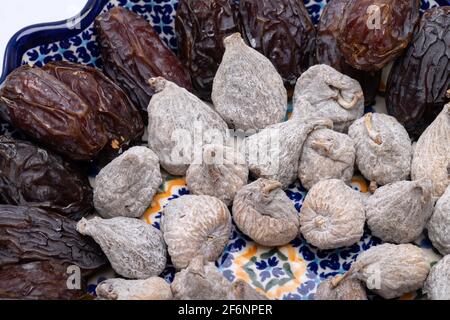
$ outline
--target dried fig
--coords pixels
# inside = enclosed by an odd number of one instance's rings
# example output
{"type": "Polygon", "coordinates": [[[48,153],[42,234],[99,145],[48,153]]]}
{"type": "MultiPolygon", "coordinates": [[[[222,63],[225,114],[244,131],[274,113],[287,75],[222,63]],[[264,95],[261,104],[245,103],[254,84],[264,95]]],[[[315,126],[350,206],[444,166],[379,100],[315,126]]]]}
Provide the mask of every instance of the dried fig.
{"type": "Polygon", "coordinates": [[[354,121],[362,116],[364,112],[364,97],[361,86],[357,81],[341,73],[329,66],[321,64],[313,66],[303,73],[297,82],[293,99],[294,109],[292,117],[305,120],[308,120],[315,117],[332,119],[334,126],[334,130],[341,132],[347,132],[348,128],[354,121]]]}
{"type": "Polygon", "coordinates": [[[343,15],[341,16],[339,44],[340,50],[346,61],[348,63],[355,68],[368,71],[379,70],[402,54],[411,41],[414,32],[420,18],[419,9],[420,7],[419,0],[350,0],[346,5],[343,15]]]}
{"type": "Polygon", "coordinates": [[[259,130],[280,122],[284,120],[287,112],[287,93],[282,79],[270,61],[260,53],[246,45],[240,34],[236,33],[224,39],[226,50],[214,81],[212,93],[212,100],[217,111],[231,128],[243,130],[259,130]]]}
{"type": "Polygon", "coordinates": [[[232,221],[230,212],[224,203],[218,199],[210,196],[203,196],[187,195],[171,201],[164,209],[164,213],[161,223],[161,227],[173,265],[178,269],[182,269],[187,267],[192,259],[198,255],[203,255],[207,261],[215,261],[223,252],[231,234],[232,221]]]}
{"type": "Polygon", "coordinates": [[[257,301],[258,300],[269,300],[266,296],[262,294],[257,291],[246,282],[242,280],[238,280],[232,283],[232,288],[231,288],[235,299],[240,301],[247,300],[257,301]]]}
{"type": "Polygon", "coordinates": [[[272,180],[260,179],[242,188],[236,195],[233,206],[233,219],[239,229],[257,243],[266,246],[282,246],[287,244],[298,236],[299,222],[298,214],[292,202],[287,196],[281,188],[281,183],[272,180]]]}
{"type": "Polygon", "coordinates": [[[145,147],[133,147],[114,160],[107,166],[101,170],[95,181],[94,196],[94,205],[99,214],[104,218],[124,217],[137,218],[141,217],[152,202],[154,196],[162,183],[162,179],[160,171],[159,160],[155,153],[151,150],[145,147]]]}
{"type": "Polygon", "coordinates": [[[223,120],[214,110],[188,91],[162,78],[154,78],[150,80],[150,85],[156,93],[151,100],[148,108],[149,118],[149,125],[148,129],[149,137],[149,147],[156,152],[160,159],[162,167],[172,175],[185,175],[190,164],[194,162],[193,157],[194,149],[203,145],[213,143],[224,144],[228,128],[226,124],[223,120]],[[196,135],[198,129],[203,135],[202,141],[196,141],[196,135]]]}
{"type": "Polygon", "coordinates": [[[165,269],[167,252],[162,233],[157,229],[141,220],[121,217],[105,220],[97,217],[90,220],[82,219],[77,226],[77,231],[82,234],[92,237],[100,246],[105,254],[108,258],[114,270],[120,275],[126,278],[133,279],[148,279],[149,277],[158,276],[165,269]]]}
{"type": "Polygon", "coordinates": [[[447,104],[436,119],[425,131],[419,139],[414,150],[411,173],[412,179],[417,180],[423,178],[430,178],[433,182],[433,195],[438,198],[443,194],[450,183],[450,104],[447,104]]]}
{"type": "Polygon", "coordinates": [[[203,149],[203,159],[201,164],[192,164],[188,169],[186,178],[188,187],[191,193],[195,195],[206,195],[213,196],[221,200],[228,206],[232,204],[237,191],[247,184],[249,172],[244,156],[235,151],[231,148],[219,145],[206,145],[203,149]]]}
{"type": "Polygon", "coordinates": [[[393,183],[380,188],[366,201],[366,214],[368,226],[371,230],[373,235],[386,242],[399,244],[412,242],[418,238],[422,233],[433,211],[432,182],[428,179],[423,179],[418,181],[405,181],[393,183]]]}
{"type": "Polygon", "coordinates": [[[315,301],[316,300],[368,300],[367,297],[366,289],[360,280],[356,279],[346,279],[339,283],[335,287],[333,284],[338,281],[340,276],[329,279],[320,283],[314,296],[315,301]]]}
{"type": "Polygon", "coordinates": [[[236,16],[237,11],[237,7],[232,0],[180,0],[178,6],[175,27],[178,43],[178,55],[180,59],[189,70],[192,77],[193,84],[200,97],[204,99],[210,100],[213,82],[214,78],[223,56],[225,50],[223,42],[225,37],[239,31],[239,22],[236,16]]]}
{"type": "Polygon", "coordinates": [[[341,180],[333,179],[331,180],[323,180],[314,185],[307,195],[302,207],[300,215],[300,231],[304,238],[312,245],[322,250],[333,249],[352,245],[359,241],[362,237],[364,232],[365,218],[365,213],[364,206],[357,192],[348,186],[341,180]]]}
{"type": "Polygon", "coordinates": [[[428,235],[433,245],[441,254],[446,255],[450,254],[450,185],[442,196],[437,202],[432,216],[427,226],[428,231],[428,235]]]}
{"type": "Polygon", "coordinates": [[[347,75],[356,80],[361,84],[364,94],[365,105],[367,106],[375,104],[378,91],[381,81],[381,71],[369,72],[356,69],[347,64],[340,51],[338,44],[338,40],[341,36],[340,31],[340,27],[344,10],[349,0],[334,0],[328,2],[325,6],[320,17],[320,21],[317,32],[316,47],[316,57],[319,64],[326,64],[347,75]]]}
{"type": "Polygon", "coordinates": [[[383,185],[398,181],[406,180],[410,175],[411,170],[412,144],[408,134],[402,125],[393,117],[384,114],[376,113],[368,113],[366,116],[354,122],[349,129],[349,136],[355,141],[356,149],[356,163],[363,176],[374,184],[383,185]]]}
{"type": "Polygon", "coordinates": [[[284,189],[288,188],[297,179],[298,173],[298,165],[303,146],[308,134],[317,129],[324,128],[332,128],[332,122],[327,119],[312,119],[306,122],[297,119],[293,119],[283,123],[277,124],[265,129],[260,132],[245,139],[244,142],[246,157],[250,172],[256,177],[279,181],[284,189]]]}
{"type": "Polygon", "coordinates": [[[335,179],[340,179],[349,185],[353,178],[356,154],[355,144],[351,138],[344,134],[328,129],[321,129],[315,131],[310,134],[304,145],[299,164],[298,176],[303,186],[308,190],[312,188],[316,183],[322,180],[335,179]]]}
{"type": "Polygon", "coordinates": [[[205,262],[205,260],[202,256],[198,256],[192,258],[187,268],[176,274],[173,282],[171,285],[172,292],[175,300],[235,300],[231,286],[227,279],[223,277],[223,276],[212,262],[205,262]]]}
{"type": "Polygon", "coordinates": [[[97,297],[101,300],[172,300],[172,294],[170,286],[164,279],[157,277],[153,277],[145,280],[108,279],[99,284],[96,289],[97,297]]]}
{"type": "Polygon", "coordinates": [[[191,91],[192,87],[191,80],[188,72],[176,56],[163,42],[150,23],[137,14],[123,7],[118,6],[98,16],[95,22],[95,28],[98,35],[100,47],[105,73],[126,92],[133,102],[144,114],[154,91],[146,82],[153,77],[163,77],[191,91]]]}
{"type": "Polygon", "coordinates": [[[276,1],[268,0],[241,0],[239,10],[242,26],[244,39],[254,48],[269,58],[282,77],[285,83],[288,87],[293,89],[298,78],[309,66],[314,46],[315,28],[305,7],[303,1],[293,0],[280,0],[276,1]]]}
{"type": "Polygon", "coordinates": [[[430,300],[450,300],[450,255],[447,255],[431,268],[430,272],[424,286],[423,291],[427,295],[430,300]]]}

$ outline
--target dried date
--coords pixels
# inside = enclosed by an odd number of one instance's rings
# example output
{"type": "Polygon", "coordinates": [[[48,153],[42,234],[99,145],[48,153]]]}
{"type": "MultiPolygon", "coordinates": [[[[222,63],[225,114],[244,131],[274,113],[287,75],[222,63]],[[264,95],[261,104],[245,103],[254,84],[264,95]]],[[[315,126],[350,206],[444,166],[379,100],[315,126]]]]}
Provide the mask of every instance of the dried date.
{"type": "Polygon", "coordinates": [[[146,118],[147,107],[154,92],[147,82],[151,78],[161,76],[176,83],[180,86],[192,91],[192,86],[189,74],[173,52],[164,44],[150,24],[142,17],[122,7],[116,7],[98,17],[95,22],[95,29],[98,34],[105,73],[126,92],[136,106],[140,108],[146,118]]]}
{"type": "Polygon", "coordinates": [[[53,211],[59,214],[78,220],[93,210],[93,192],[87,177],[77,168],[60,157],[28,142],[17,140],[3,136],[0,140],[0,204],[21,205],[27,205],[53,211]]]}
{"type": "Polygon", "coordinates": [[[356,80],[360,83],[364,93],[365,103],[366,106],[374,104],[381,80],[381,71],[367,72],[356,69],[346,63],[340,51],[338,44],[338,40],[340,36],[340,25],[345,7],[349,0],[333,0],[326,5],[322,13],[317,31],[316,46],[316,58],[319,64],[326,64],[356,80]]]}
{"type": "Polygon", "coordinates": [[[23,65],[11,73],[6,79],[0,92],[0,116],[5,120],[34,140],[74,160],[88,161],[94,159],[107,143],[108,137],[95,109],[66,85],[44,70],[23,65]]]}
{"type": "Polygon", "coordinates": [[[294,0],[282,0],[278,1],[268,0],[241,0],[239,10],[244,39],[252,47],[266,56],[273,64],[282,77],[287,87],[293,89],[298,78],[310,65],[310,61],[313,53],[315,34],[315,29],[312,23],[309,15],[302,1],[294,0]]]}
{"type": "Polygon", "coordinates": [[[29,262],[30,261],[46,261],[56,259],[61,263],[66,263],[72,265],[76,265],[83,270],[91,272],[95,271],[107,264],[105,257],[98,246],[91,240],[78,234],[76,230],[76,222],[53,213],[42,209],[20,206],[0,205],[0,267],[7,265],[29,262]]]}
{"type": "Polygon", "coordinates": [[[419,20],[419,0],[350,0],[346,5],[341,19],[340,30],[341,35],[338,40],[340,50],[345,59],[348,64],[357,69],[368,71],[376,71],[382,68],[402,54],[412,38],[414,31],[419,20]]]}
{"type": "Polygon", "coordinates": [[[69,87],[95,109],[104,125],[108,139],[108,143],[102,151],[101,156],[105,162],[109,162],[120,154],[121,152],[140,140],[144,131],[144,125],[140,113],[125,93],[114,83],[101,72],[94,68],[73,63],[67,62],[51,62],[43,67],[43,70],[51,74],[69,87]]]}
{"type": "Polygon", "coordinates": [[[175,26],[178,42],[178,56],[191,73],[193,85],[198,95],[204,99],[210,100],[214,77],[221,62],[225,49],[223,42],[224,38],[239,31],[236,6],[232,0],[180,0],[178,6],[175,26]]]}
{"type": "Polygon", "coordinates": [[[418,138],[422,133],[434,120],[440,112],[447,100],[446,93],[450,86],[450,7],[441,7],[428,10],[422,18],[420,27],[405,55],[395,63],[388,80],[386,95],[386,103],[389,114],[395,117],[404,125],[412,137],[418,138]]]}

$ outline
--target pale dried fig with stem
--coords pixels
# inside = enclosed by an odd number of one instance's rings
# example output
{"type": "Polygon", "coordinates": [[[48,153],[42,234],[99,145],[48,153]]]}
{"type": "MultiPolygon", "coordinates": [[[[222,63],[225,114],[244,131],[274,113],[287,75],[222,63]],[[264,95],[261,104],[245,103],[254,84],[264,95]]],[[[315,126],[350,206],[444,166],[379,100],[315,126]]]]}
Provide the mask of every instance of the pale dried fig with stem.
{"type": "Polygon", "coordinates": [[[365,286],[364,286],[360,280],[348,278],[339,283],[335,287],[333,284],[337,282],[341,276],[337,276],[326,280],[320,283],[314,296],[315,301],[316,300],[368,300],[365,286]]]}
{"type": "Polygon", "coordinates": [[[355,164],[356,152],[353,140],[346,135],[329,129],[321,129],[313,132],[309,135],[304,145],[299,164],[298,176],[303,186],[308,190],[312,188],[319,181],[331,179],[339,179],[350,185],[353,177],[355,164]]]}
{"type": "Polygon", "coordinates": [[[159,230],[139,219],[121,217],[105,220],[97,217],[90,220],[82,219],[77,226],[77,231],[83,235],[90,236],[98,243],[110,262],[113,269],[120,275],[129,279],[147,279],[161,274],[165,268],[167,252],[162,234],[159,230]]]}
{"type": "Polygon", "coordinates": [[[349,129],[349,136],[355,141],[356,147],[356,163],[363,176],[371,182],[372,186],[372,192],[379,185],[385,185],[394,182],[406,180],[409,178],[411,170],[412,148],[411,140],[406,130],[395,118],[388,115],[377,113],[368,113],[362,118],[355,121],[349,129]]]}
{"type": "Polygon", "coordinates": [[[246,44],[238,32],[224,39],[225,52],[221,63],[214,80],[212,94],[212,100],[217,111],[232,128],[246,131],[262,129],[274,124],[281,122],[285,119],[287,110],[287,93],[281,77],[271,62],[263,55],[246,44]]]}
{"type": "Polygon", "coordinates": [[[279,181],[284,189],[288,188],[297,179],[298,173],[298,165],[303,146],[308,134],[315,130],[323,128],[332,128],[332,122],[327,119],[312,119],[307,122],[295,119],[286,122],[274,125],[260,132],[245,139],[244,144],[247,162],[251,173],[257,178],[264,178],[279,181]]]}
{"type": "Polygon", "coordinates": [[[365,213],[364,206],[358,192],[346,185],[343,181],[335,179],[321,181],[314,185],[307,195],[303,204],[300,215],[300,229],[301,233],[308,243],[322,250],[335,249],[352,245],[359,241],[362,237],[364,232],[365,218],[365,213]]]}
{"type": "Polygon", "coordinates": [[[450,300],[450,255],[447,255],[431,268],[430,272],[424,286],[423,291],[427,295],[430,300],[450,300]]]}
{"type": "Polygon", "coordinates": [[[172,292],[175,300],[235,300],[235,298],[231,287],[231,283],[225,278],[223,276],[212,262],[208,262],[201,256],[197,256],[192,258],[187,268],[176,274],[173,282],[171,285],[172,292]]]}
{"type": "Polygon", "coordinates": [[[450,254],[450,186],[448,186],[445,192],[442,196],[437,202],[432,216],[427,226],[428,231],[428,235],[433,245],[441,254],[446,255],[450,254]]]}
{"type": "Polygon", "coordinates": [[[234,199],[236,192],[248,183],[249,170],[246,164],[245,157],[232,148],[219,145],[208,145],[203,147],[203,155],[201,163],[197,164],[195,163],[190,166],[187,172],[187,184],[191,194],[198,195],[208,195],[216,197],[224,202],[227,206],[231,205],[234,199]]]}
{"type": "Polygon", "coordinates": [[[149,80],[150,85],[156,93],[152,98],[148,107],[149,121],[148,129],[149,143],[149,147],[154,150],[160,159],[161,165],[168,173],[175,175],[184,176],[189,166],[194,161],[196,148],[201,149],[202,145],[214,143],[224,144],[227,139],[227,133],[228,129],[227,125],[219,115],[210,107],[185,89],[178,86],[174,83],[159,77],[160,78],[153,78],[149,80]]]}
{"type": "Polygon", "coordinates": [[[419,139],[415,148],[412,163],[412,179],[416,180],[423,178],[430,178],[433,182],[433,194],[437,199],[443,194],[450,183],[450,104],[447,104],[436,119],[425,131],[419,139]]]}
{"type": "Polygon", "coordinates": [[[387,243],[379,246],[372,247],[368,250],[361,253],[348,272],[341,278],[334,282],[333,286],[337,286],[339,282],[348,278],[356,278],[366,283],[368,289],[386,299],[391,299],[400,297],[405,294],[410,293],[422,288],[430,270],[430,264],[425,255],[422,249],[414,245],[408,244],[395,245],[387,243]]]}
{"type": "Polygon", "coordinates": [[[367,223],[373,235],[386,242],[399,244],[412,242],[420,236],[432,214],[433,210],[432,184],[430,179],[424,179],[417,181],[403,181],[390,184],[380,188],[366,201],[366,211],[367,223]]]}
{"type": "Polygon", "coordinates": [[[95,181],[94,196],[94,204],[97,211],[103,218],[125,217],[138,218],[142,216],[146,210],[151,204],[154,196],[162,183],[159,160],[156,154],[151,150],[145,147],[135,147],[130,149],[114,160],[104,168],[100,172],[95,181]]]}
{"type": "Polygon", "coordinates": [[[158,277],[154,277],[144,280],[108,279],[99,284],[96,289],[96,293],[99,300],[170,300],[173,298],[170,285],[163,279],[158,277]]]}
{"type": "Polygon", "coordinates": [[[216,261],[223,252],[231,234],[232,220],[231,215],[226,205],[219,199],[209,196],[203,196],[187,195],[171,201],[165,208],[161,223],[161,227],[170,257],[175,268],[180,269],[186,268],[194,257],[200,255],[204,256],[207,261],[216,261]]]}
{"type": "Polygon", "coordinates": [[[328,65],[320,64],[311,67],[301,75],[297,82],[293,98],[294,110],[292,117],[307,120],[313,118],[328,118],[332,120],[334,124],[334,130],[345,133],[353,122],[364,114],[364,95],[360,84],[355,80],[339,72],[328,65]]]}
{"type": "Polygon", "coordinates": [[[257,243],[266,246],[280,246],[285,245],[296,238],[299,228],[299,220],[297,211],[292,202],[281,188],[281,183],[272,180],[260,179],[242,188],[236,195],[233,206],[233,219],[239,229],[257,243]]]}

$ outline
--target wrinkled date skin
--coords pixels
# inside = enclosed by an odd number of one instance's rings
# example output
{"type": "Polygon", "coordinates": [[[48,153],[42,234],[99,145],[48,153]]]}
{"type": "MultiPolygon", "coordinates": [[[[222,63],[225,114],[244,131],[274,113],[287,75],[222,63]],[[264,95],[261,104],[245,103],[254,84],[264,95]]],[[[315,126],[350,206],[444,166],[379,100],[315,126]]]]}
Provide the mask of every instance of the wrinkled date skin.
{"type": "Polygon", "coordinates": [[[104,162],[109,162],[119,155],[120,152],[125,150],[136,142],[138,142],[144,133],[144,126],[140,112],[133,104],[126,94],[115,84],[101,72],[94,68],[68,62],[51,62],[43,67],[44,70],[54,76],[69,87],[90,105],[97,110],[98,114],[104,125],[108,138],[108,143],[102,151],[100,157],[104,158],[104,162]]]}
{"type": "Polygon", "coordinates": [[[95,22],[95,27],[99,40],[105,73],[126,92],[136,106],[146,115],[148,104],[154,93],[148,83],[149,78],[161,76],[192,92],[192,86],[189,74],[175,55],[161,40],[150,24],[142,17],[122,7],[116,7],[98,17],[95,22]]]}
{"type": "Polygon", "coordinates": [[[0,205],[0,267],[7,265],[29,262],[30,261],[45,261],[56,259],[63,263],[77,266],[87,273],[94,272],[107,264],[107,261],[100,248],[90,239],[82,236],[76,230],[76,222],[48,211],[36,208],[18,206],[0,205]]]}
{"type": "Polygon", "coordinates": [[[179,48],[178,55],[180,59],[190,71],[194,87],[198,95],[203,99],[210,100],[213,82],[216,73],[221,62],[225,50],[223,41],[226,37],[239,31],[237,16],[237,5],[231,0],[181,0],[178,5],[176,21],[175,25],[179,48]]]}
{"type": "Polygon", "coordinates": [[[422,18],[420,27],[405,55],[395,63],[388,80],[386,96],[386,101],[388,112],[403,124],[412,137],[418,138],[422,133],[434,120],[441,111],[447,101],[446,92],[450,87],[450,7],[440,7],[428,10],[422,18]]]}
{"type": "Polygon", "coordinates": [[[86,281],[81,279],[81,289],[68,289],[67,282],[70,275],[67,273],[69,265],[56,260],[54,261],[39,261],[21,264],[6,266],[0,268],[0,299],[40,300],[80,300],[88,297],[86,293],[86,281]]]}
{"type": "Polygon", "coordinates": [[[239,9],[240,17],[242,23],[243,37],[249,45],[263,54],[270,59],[282,77],[288,89],[293,89],[298,78],[310,65],[312,55],[314,46],[315,34],[315,29],[312,23],[309,15],[302,1],[296,0],[281,0],[277,1],[269,0],[241,0],[239,9]]]}
{"type": "Polygon", "coordinates": [[[80,170],[60,157],[45,150],[35,146],[30,143],[2,136],[0,140],[0,204],[21,205],[27,205],[49,210],[72,219],[77,220],[93,211],[93,192],[88,180],[87,176],[83,175],[80,170]]]}
{"type": "Polygon", "coordinates": [[[366,71],[376,71],[382,68],[402,54],[411,40],[417,24],[420,18],[419,13],[419,0],[350,0],[345,7],[340,28],[340,32],[341,36],[338,40],[340,50],[346,61],[354,68],[366,71]]]}
{"type": "Polygon", "coordinates": [[[365,101],[365,106],[373,105],[380,86],[381,78],[381,71],[366,72],[361,70],[356,69],[346,63],[340,51],[338,44],[338,40],[340,36],[340,25],[345,7],[350,0],[333,0],[325,6],[320,19],[320,23],[318,27],[316,42],[316,58],[319,64],[326,64],[358,81],[361,85],[364,93],[365,101]]]}
{"type": "Polygon", "coordinates": [[[73,160],[88,161],[94,159],[107,143],[108,138],[103,125],[97,115],[96,111],[66,85],[42,69],[22,66],[11,73],[7,78],[0,92],[0,116],[5,120],[34,140],[60,153],[73,160]]]}

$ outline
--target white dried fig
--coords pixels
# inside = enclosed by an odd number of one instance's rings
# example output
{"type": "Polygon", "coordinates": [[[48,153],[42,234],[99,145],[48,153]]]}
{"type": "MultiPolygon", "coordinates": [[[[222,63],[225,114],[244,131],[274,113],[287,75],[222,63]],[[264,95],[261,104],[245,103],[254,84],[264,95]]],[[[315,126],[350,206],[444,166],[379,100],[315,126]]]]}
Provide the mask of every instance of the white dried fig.
{"type": "Polygon", "coordinates": [[[196,148],[200,148],[204,145],[213,143],[224,144],[227,139],[227,133],[228,129],[227,125],[219,115],[210,107],[188,91],[171,82],[159,77],[150,79],[149,83],[156,93],[152,98],[148,107],[149,119],[148,131],[149,141],[149,147],[156,152],[160,159],[161,165],[166,171],[173,175],[184,176],[190,164],[194,161],[196,148]]]}
{"type": "Polygon", "coordinates": [[[420,236],[432,214],[433,210],[432,183],[430,179],[423,179],[418,181],[403,181],[390,184],[380,188],[366,201],[366,214],[368,226],[371,230],[373,235],[386,242],[399,244],[412,242],[420,236]]]}
{"type": "Polygon", "coordinates": [[[359,169],[365,178],[372,182],[372,185],[385,185],[394,182],[405,180],[409,178],[411,170],[412,148],[412,144],[408,134],[404,127],[393,117],[388,115],[377,113],[369,113],[362,118],[355,121],[349,129],[349,136],[355,141],[356,151],[356,162],[359,169]]]}
{"type": "Polygon", "coordinates": [[[104,281],[97,286],[96,291],[98,299],[103,300],[172,300],[172,294],[170,285],[163,279],[158,277],[154,277],[144,280],[109,279],[104,281]]]}
{"type": "Polygon", "coordinates": [[[310,67],[307,71],[303,73],[297,82],[293,98],[294,110],[292,117],[307,120],[313,118],[328,118],[332,120],[334,124],[334,130],[345,133],[353,122],[364,114],[364,97],[362,89],[359,83],[355,80],[339,72],[330,66],[321,64],[310,67]]]}
{"type": "Polygon", "coordinates": [[[423,290],[427,295],[430,300],[450,300],[450,255],[447,255],[431,268],[429,275],[425,283],[423,290]]]}
{"type": "Polygon", "coordinates": [[[199,164],[192,164],[188,169],[186,178],[188,187],[191,193],[195,195],[208,195],[213,196],[223,201],[227,206],[231,205],[234,199],[236,192],[248,182],[249,171],[244,156],[237,152],[232,148],[219,145],[208,145],[203,148],[203,161],[199,164]]]}
{"type": "Polygon", "coordinates": [[[110,262],[113,269],[120,275],[129,279],[147,279],[161,274],[165,268],[166,264],[167,251],[162,234],[159,230],[139,219],[121,217],[110,219],[102,219],[97,217],[90,220],[82,219],[77,226],[77,231],[83,235],[90,236],[98,243],[110,262]]]}
{"type": "Polygon", "coordinates": [[[432,216],[427,226],[428,231],[428,235],[433,245],[441,254],[446,255],[450,254],[450,186],[448,186],[445,192],[442,196],[437,202],[432,216]]]}
{"type": "Polygon", "coordinates": [[[271,62],[261,53],[246,45],[240,34],[236,33],[224,39],[225,52],[220,66],[214,80],[212,94],[212,100],[217,111],[231,128],[243,130],[259,130],[280,122],[285,119],[287,110],[287,93],[282,79],[271,62]]]}
{"type": "Polygon", "coordinates": [[[260,179],[242,188],[236,195],[233,206],[233,218],[238,228],[257,243],[266,246],[279,246],[286,245],[298,236],[299,228],[299,220],[297,211],[292,202],[281,188],[281,184],[277,181],[260,179]]]}
{"type": "Polygon", "coordinates": [[[307,195],[303,204],[300,215],[300,229],[301,233],[307,242],[318,248],[323,250],[332,249],[353,245],[361,239],[364,233],[365,217],[365,213],[364,206],[358,193],[340,180],[334,179],[321,181],[314,185],[307,195]]]}
{"type": "Polygon", "coordinates": [[[97,211],[103,218],[125,217],[138,218],[142,216],[146,210],[151,204],[154,196],[162,183],[159,160],[156,154],[151,150],[145,147],[135,147],[130,149],[102,169],[96,178],[94,192],[94,204],[97,211]]]}
{"type": "Polygon", "coordinates": [[[329,129],[321,129],[315,131],[310,134],[304,145],[299,164],[298,176],[303,186],[308,190],[312,188],[319,181],[331,179],[339,179],[350,185],[353,177],[355,164],[356,152],[353,140],[346,135],[329,129]]]}
{"type": "Polygon", "coordinates": [[[161,227],[170,257],[175,268],[180,269],[186,268],[194,257],[200,255],[204,256],[207,261],[215,261],[223,252],[231,234],[232,221],[230,212],[224,203],[218,199],[210,196],[203,196],[187,195],[171,201],[164,209],[164,213],[161,223],[161,227]]]}
{"type": "Polygon", "coordinates": [[[326,280],[320,283],[314,296],[315,301],[316,300],[367,300],[367,295],[365,287],[360,280],[356,279],[349,278],[342,281],[335,286],[333,284],[338,281],[340,276],[339,276],[326,280]]]}

